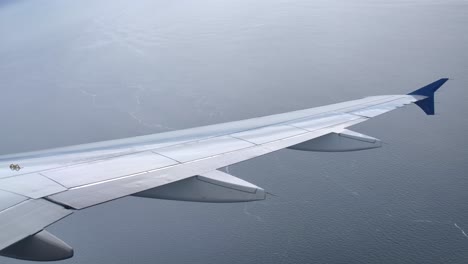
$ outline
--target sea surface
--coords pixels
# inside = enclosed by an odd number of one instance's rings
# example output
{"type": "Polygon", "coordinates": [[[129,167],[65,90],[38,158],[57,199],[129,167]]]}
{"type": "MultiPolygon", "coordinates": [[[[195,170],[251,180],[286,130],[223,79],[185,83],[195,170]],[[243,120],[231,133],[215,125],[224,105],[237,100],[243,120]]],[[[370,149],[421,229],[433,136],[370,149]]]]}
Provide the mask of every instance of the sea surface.
{"type": "MultiPolygon", "coordinates": [[[[260,186],[275,195],[260,202],[229,204],[210,204],[157,200],[130,197],[80,211],[47,229],[75,248],[75,258],[58,263],[70,264],[243,263],[468,263],[468,0],[184,0],[143,0],[133,1],[111,0],[18,0],[2,0],[0,6],[0,154],[5,154],[149,134],[248,118],[307,108],[374,95],[407,93],[442,77],[452,78],[436,95],[436,116],[427,116],[414,105],[397,110],[353,127],[356,131],[382,139],[385,143],[381,149],[348,153],[325,153],[284,150],[226,168],[230,173],[260,186]]],[[[1,264],[17,264],[26,262],[0,257],[1,264]]]]}

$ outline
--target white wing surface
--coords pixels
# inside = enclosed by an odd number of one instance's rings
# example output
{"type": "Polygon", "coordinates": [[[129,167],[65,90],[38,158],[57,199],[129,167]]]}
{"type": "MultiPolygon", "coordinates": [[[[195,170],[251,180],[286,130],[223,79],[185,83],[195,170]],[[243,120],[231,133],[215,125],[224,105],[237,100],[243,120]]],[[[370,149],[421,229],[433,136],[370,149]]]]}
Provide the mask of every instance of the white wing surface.
{"type": "Polygon", "coordinates": [[[381,147],[380,140],[346,129],[351,126],[408,104],[415,103],[430,115],[434,114],[434,92],[448,80],[441,79],[407,95],[377,96],[293,112],[160,134],[74,146],[56,149],[4,156],[0,157],[0,255],[33,260],[54,260],[68,258],[73,255],[73,250],[62,241],[46,232],[43,228],[78,210],[130,195],[150,198],[209,202],[241,202],[265,199],[265,192],[262,188],[220,171],[217,169],[286,148],[309,151],[353,151],[381,147]]]}

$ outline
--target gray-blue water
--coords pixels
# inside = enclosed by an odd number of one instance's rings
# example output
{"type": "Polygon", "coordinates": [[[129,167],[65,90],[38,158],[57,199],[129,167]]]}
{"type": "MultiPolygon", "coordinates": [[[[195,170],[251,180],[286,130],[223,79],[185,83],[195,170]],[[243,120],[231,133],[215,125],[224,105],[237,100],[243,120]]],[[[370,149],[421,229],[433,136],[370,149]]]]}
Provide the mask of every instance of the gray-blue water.
{"type": "MultiPolygon", "coordinates": [[[[436,116],[428,117],[413,105],[356,126],[354,130],[380,138],[387,143],[382,149],[350,153],[309,153],[286,150],[230,167],[231,173],[254,183],[277,195],[261,202],[234,204],[208,204],[126,198],[79,212],[47,229],[75,248],[75,257],[63,263],[353,263],[468,263],[468,112],[468,2],[461,0],[378,0],[271,0],[93,1],[0,1],[0,154],[33,150],[148,134],[289,111],[374,95],[406,93],[442,77],[452,78],[437,95],[436,116]]],[[[0,263],[11,264],[24,262],[0,257],[0,263]]]]}

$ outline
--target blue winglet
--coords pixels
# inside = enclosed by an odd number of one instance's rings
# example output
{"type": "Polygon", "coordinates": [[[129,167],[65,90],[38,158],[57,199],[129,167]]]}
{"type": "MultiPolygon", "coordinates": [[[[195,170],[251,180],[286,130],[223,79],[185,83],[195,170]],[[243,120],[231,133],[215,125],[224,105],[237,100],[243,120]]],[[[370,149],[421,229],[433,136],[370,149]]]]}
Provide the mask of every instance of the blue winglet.
{"type": "Polygon", "coordinates": [[[407,95],[417,95],[424,96],[428,97],[424,99],[419,101],[415,102],[427,115],[434,115],[435,111],[434,106],[434,93],[449,79],[447,78],[442,78],[417,90],[410,93],[407,95]]]}

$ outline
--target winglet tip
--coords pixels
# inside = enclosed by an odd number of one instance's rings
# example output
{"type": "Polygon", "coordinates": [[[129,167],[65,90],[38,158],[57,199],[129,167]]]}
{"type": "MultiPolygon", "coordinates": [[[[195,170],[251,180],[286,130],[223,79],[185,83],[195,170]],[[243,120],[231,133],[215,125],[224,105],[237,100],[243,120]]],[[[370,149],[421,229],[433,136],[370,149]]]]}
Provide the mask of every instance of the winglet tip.
{"type": "Polygon", "coordinates": [[[414,95],[425,96],[425,98],[415,102],[427,115],[433,115],[435,114],[434,99],[434,94],[443,84],[449,80],[449,78],[442,78],[438,80],[421,88],[414,91],[408,94],[409,95],[414,95]]]}
{"type": "Polygon", "coordinates": [[[438,80],[429,84],[410,93],[407,95],[418,95],[430,97],[434,95],[435,92],[444,84],[450,79],[448,78],[442,78],[438,80]]]}

